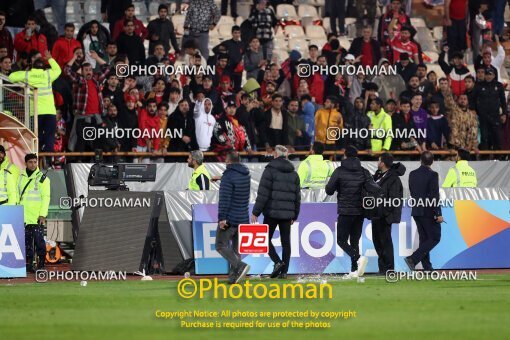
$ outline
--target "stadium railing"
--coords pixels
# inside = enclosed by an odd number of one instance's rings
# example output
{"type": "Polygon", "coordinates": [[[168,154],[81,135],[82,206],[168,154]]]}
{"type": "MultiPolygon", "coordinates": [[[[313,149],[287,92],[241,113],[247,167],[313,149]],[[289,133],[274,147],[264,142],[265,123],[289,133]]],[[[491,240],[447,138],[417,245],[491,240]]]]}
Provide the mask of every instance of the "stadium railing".
{"type": "MultiPolygon", "coordinates": [[[[38,136],[38,115],[37,100],[38,90],[25,83],[13,83],[9,81],[9,78],[4,75],[0,74],[0,112],[2,112],[13,117],[38,136]],[[30,114],[31,99],[35,99],[33,101],[33,115],[30,114]]],[[[37,152],[38,148],[38,139],[35,140],[35,145],[28,147],[33,147],[32,152],[37,152]]]]}

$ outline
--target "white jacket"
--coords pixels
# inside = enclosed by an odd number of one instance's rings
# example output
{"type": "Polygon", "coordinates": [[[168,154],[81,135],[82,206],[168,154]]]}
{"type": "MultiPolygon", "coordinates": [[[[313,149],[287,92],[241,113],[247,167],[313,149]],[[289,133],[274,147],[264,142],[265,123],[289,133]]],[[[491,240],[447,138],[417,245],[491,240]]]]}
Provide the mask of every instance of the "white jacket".
{"type": "Polygon", "coordinates": [[[195,126],[195,130],[197,141],[198,146],[201,151],[207,151],[210,146],[214,128],[216,120],[212,114],[212,102],[209,98],[205,98],[203,102],[196,102],[194,112],[195,126]],[[211,102],[211,108],[210,112],[206,112],[204,106],[205,101],[211,102]]]}

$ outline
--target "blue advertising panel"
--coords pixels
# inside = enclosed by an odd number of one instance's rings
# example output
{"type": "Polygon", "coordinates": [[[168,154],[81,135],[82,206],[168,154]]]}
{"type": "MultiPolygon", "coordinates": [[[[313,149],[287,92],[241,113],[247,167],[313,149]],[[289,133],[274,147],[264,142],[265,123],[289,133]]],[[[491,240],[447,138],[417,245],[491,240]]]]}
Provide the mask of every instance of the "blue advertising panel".
{"type": "Polygon", "coordinates": [[[4,206],[0,206],[0,278],[15,277],[26,277],[25,248],[24,218],[22,206],[4,206]]]}
{"type": "MultiPolygon", "coordinates": [[[[431,261],[435,269],[510,268],[510,218],[509,213],[510,201],[471,201],[457,200],[453,205],[442,209],[444,218],[447,223],[442,224],[442,233],[441,242],[431,253],[431,261]]],[[[300,216],[291,228],[291,243],[292,249],[289,274],[308,273],[344,273],[350,271],[350,259],[336,243],[337,203],[302,203],[300,212],[300,216]]],[[[227,274],[227,263],[215,250],[214,244],[217,224],[217,204],[198,204],[193,206],[193,226],[194,252],[197,274],[227,274]]],[[[408,271],[403,257],[409,256],[418,246],[419,238],[415,223],[411,216],[411,209],[404,206],[400,223],[392,225],[392,234],[395,258],[395,271],[408,271]]],[[[360,244],[361,253],[369,258],[367,272],[377,272],[377,256],[372,240],[371,221],[365,219],[360,244]]],[[[268,255],[245,255],[242,260],[251,265],[250,274],[269,274],[272,270],[273,264],[268,255]]],[[[281,255],[279,234],[278,229],[272,239],[277,251],[281,255]]]]}

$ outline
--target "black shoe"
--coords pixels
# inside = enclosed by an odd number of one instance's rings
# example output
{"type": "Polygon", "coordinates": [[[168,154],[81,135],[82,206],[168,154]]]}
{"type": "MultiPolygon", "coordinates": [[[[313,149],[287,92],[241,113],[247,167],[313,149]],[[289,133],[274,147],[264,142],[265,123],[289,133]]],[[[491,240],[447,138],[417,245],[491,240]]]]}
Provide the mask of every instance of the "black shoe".
{"type": "Polygon", "coordinates": [[[234,284],[236,280],[237,276],[237,272],[236,270],[232,268],[229,273],[229,275],[227,281],[230,284],[234,284]]]}
{"type": "Polygon", "coordinates": [[[36,268],[38,270],[44,269],[45,267],[45,256],[39,256],[36,268]]]}
{"type": "Polygon", "coordinates": [[[415,270],[415,266],[416,266],[411,258],[412,257],[405,257],[404,259],[407,265],[411,271],[414,271],[415,270]]]}
{"type": "Polygon", "coordinates": [[[285,265],[284,262],[278,262],[280,263],[276,263],[274,266],[273,272],[271,273],[270,278],[276,278],[283,270],[285,265]]]}
{"type": "Polygon", "coordinates": [[[287,274],[285,273],[280,273],[278,276],[279,279],[287,279],[287,274]]]}
{"type": "Polygon", "coordinates": [[[244,278],[249,271],[250,270],[250,266],[247,264],[243,262],[241,262],[241,263],[237,269],[237,276],[236,274],[234,283],[237,283],[244,278]]]}

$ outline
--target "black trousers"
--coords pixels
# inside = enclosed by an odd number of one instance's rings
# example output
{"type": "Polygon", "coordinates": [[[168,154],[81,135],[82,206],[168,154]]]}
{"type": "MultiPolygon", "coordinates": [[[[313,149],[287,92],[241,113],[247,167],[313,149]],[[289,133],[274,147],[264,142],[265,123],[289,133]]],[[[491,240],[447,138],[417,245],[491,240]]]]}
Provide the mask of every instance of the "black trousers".
{"type": "Polygon", "coordinates": [[[416,264],[420,262],[422,263],[423,269],[429,271],[434,270],[430,261],[430,251],[440,242],[441,236],[441,225],[435,221],[433,217],[419,216],[413,216],[416,223],[419,236],[419,247],[411,256],[412,261],[416,264]]]}
{"type": "Polygon", "coordinates": [[[359,246],[359,241],[361,237],[362,232],[362,228],[364,217],[361,215],[338,215],[337,234],[337,242],[341,249],[345,251],[349,255],[351,259],[351,272],[356,271],[358,268],[357,262],[360,257],[359,246]]]}
{"type": "Polygon", "coordinates": [[[38,115],[39,133],[38,137],[39,139],[39,150],[47,152],[54,152],[54,147],[56,127],[56,115],[50,114],[38,115]]]}
{"type": "Polygon", "coordinates": [[[451,19],[452,25],[447,28],[447,38],[449,49],[450,50],[449,55],[453,55],[454,52],[463,52],[467,47],[466,35],[467,31],[466,24],[466,19],[457,20],[451,19]]]}
{"type": "Polygon", "coordinates": [[[482,150],[500,150],[501,148],[500,141],[501,125],[489,121],[485,117],[481,117],[480,122],[481,141],[480,148],[482,150]]]}
{"type": "Polygon", "coordinates": [[[284,220],[276,219],[264,216],[263,224],[269,224],[269,255],[271,259],[275,264],[283,261],[285,264],[282,273],[287,273],[288,271],[291,254],[291,244],[290,240],[291,224],[291,220],[284,220]],[[280,236],[282,247],[282,260],[278,255],[272,242],[272,238],[278,225],[280,232],[280,236]]]}
{"type": "Polygon", "coordinates": [[[331,30],[333,34],[345,34],[345,26],[346,4],[346,0],[333,0],[331,4],[331,13],[330,22],[331,30]],[[337,29],[337,21],[338,23],[338,32],[337,29]]]}
{"type": "MultiPolygon", "coordinates": [[[[235,18],[237,17],[237,0],[230,0],[230,15],[235,18]]],[[[227,15],[228,0],[221,0],[221,15],[227,15]]]]}
{"type": "Polygon", "coordinates": [[[26,262],[31,263],[34,258],[34,246],[36,252],[39,257],[44,257],[46,254],[46,244],[44,238],[44,226],[36,225],[25,225],[25,236],[26,258],[26,262]]]}
{"type": "Polygon", "coordinates": [[[374,246],[376,251],[378,255],[378,262],[379,272],[385,272],[389,270],[394,270],[394,250],[392,241],[391,230],[391,224],[387,223],[385,219],[376,219],[372,221],[372,233],[374,246]]]}

